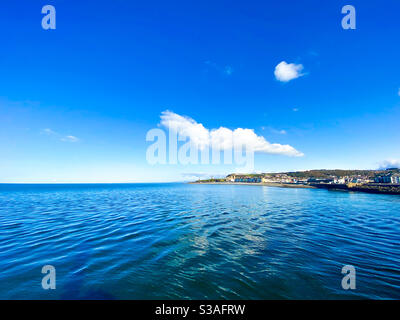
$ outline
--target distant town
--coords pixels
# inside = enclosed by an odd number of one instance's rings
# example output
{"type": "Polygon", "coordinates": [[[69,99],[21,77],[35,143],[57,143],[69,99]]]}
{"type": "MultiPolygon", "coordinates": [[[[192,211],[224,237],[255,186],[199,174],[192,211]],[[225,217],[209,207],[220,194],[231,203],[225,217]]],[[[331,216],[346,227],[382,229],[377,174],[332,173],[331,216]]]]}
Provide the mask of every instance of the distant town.
{"type": "Polygon", "coordinates": [[[318,188],[379,193],[400,194],[400,169],[396,168],[391,168],[383,170],[317,170],[290,172],[274,173],[246,174],[230,174],[221,179],[215,179],[199,180],[194,183],[238,184],[254,184],[271,186],[290,187],[303,187],[318,188]]]}

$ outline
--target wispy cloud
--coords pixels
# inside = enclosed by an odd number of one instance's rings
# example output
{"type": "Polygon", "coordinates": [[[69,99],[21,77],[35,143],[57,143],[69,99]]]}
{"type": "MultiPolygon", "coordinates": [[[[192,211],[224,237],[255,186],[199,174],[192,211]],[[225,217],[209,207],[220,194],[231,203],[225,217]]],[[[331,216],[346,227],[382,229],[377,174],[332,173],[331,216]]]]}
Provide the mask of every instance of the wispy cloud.
{"type": "Polygon", "coordinates": [[[302,64],[287,63],[286,61],[281,61],[275,68],[274,74],[276,79],[279,81],[283,82],[287,82],[305,75],[301,73],[301,72],[304,68],[302,64]]]}
{"type": "Polygon", "coordinates": [[[57,135],[57,133],[52,130],[48,128],[45,129],[44,130],[43,128],[42,133],[49,135],[57,135]]]}
{"type": "Polygon", "coordinates": [[[52,136],[64,142],[78,142],[80,139],[75,136],[71,135],[63,135],[49,128],[46,128],[41,131],[42,134],[45,134],[49,136],[52,136]]]}
{"type": "Polygon", "coordinates": [[[395,168],[400,168],[400,160],[392,159],[387,159],[389,160],[385,160],[381,162],[380,161],[378,168],[384,170],[382,169],[395,168]]]}
{"type": "Polygon", "coordinates": [[[400,97],[400,87],[398,90],[398,94],[400,97]]]}
{"type": "Polygon", "coordinates": [[[283,135],[287,134],[287,131],[282,129],[281,130],[270,127],[261,126],[263,127],[260,128],[263,130],[265,130],[270,129],[268,130],[275,134],[278,134],[283,135]]]}
{"type": "Polygon", "coordinates": [[[217,129],[206,129],[203,125],[188,117],[180,115],[170,111],[164,111],[161,115],[161,125],[162,125],[182,136],[188,137],[194,145],[201,149],[208,147],[218,150],[223,150],[232,149],[234,146],[234,142],[247,148],[255,152],[300,157],[305,155],[291,146],[268,142],[264,137],[256,134],[253,129],[249,129],[239,128],[232,130],[225,127],[221,127],[217,129]]]}
{"type": "Polygon", "coordinates": [[[209,173],[182,173],[181,176],[185,181],[192,181],[200,179],[204,179],[217,178],[217,179],[221,178],[225,178],[227,174],[225,173],[213,173],[215,174],[209,173]]]}
{"type": "Polygon", "coordinates": [[[69,136],[66,136],[62,138],[61,137],[61,141],[68,142],[78,142],[79,140],[80,139],[76,137],[71,135],[67,135],[69,136]]]}
{"type": "Polygon", "coordinates": [[[225,74],[229,76],[232,75],[233,71],[234,71],[232,67],[230,66],[226,66],[224,69],[225,74]]]}
{"type": "Polygon", "coordinates": [[[276,134],[286,135],[287,134],[286,130],[279,130],[271,128],[271,131],[276,134]]]}
{"type": "Polygon", "coordinates": [[[293,108],[292,110],[293,112],[297,112],[301,109],[297,108],[293,108]]]}
{"type": "Polygon", "coordinates": [[[232,66],[228,65],[222,67],[219,65],[211,61],[208,60],[204,62],[207,66],[215,70],[219,73],[227,76],[231,76],[233,74],[234,70],[232,66]]]}

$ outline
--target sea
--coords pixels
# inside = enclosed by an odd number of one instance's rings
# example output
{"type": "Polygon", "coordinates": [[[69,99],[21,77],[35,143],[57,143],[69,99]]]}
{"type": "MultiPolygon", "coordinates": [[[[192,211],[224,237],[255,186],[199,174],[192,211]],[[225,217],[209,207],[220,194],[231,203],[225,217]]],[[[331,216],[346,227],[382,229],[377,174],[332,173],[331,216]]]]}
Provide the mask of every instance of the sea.
{"type": "Polygon", "coordinates": [[[159,184],[0,184],[0,299],[400,299],[400,196],[310,189],[300,189],[242,185],[206,185],[179,183],[159,184]],[[45,266],[51,266],[55,289],[43,285],[49,274],[45,266]],[[349,279],[346,265],[354,271],[349,279]],[[345,286],[350,280],[354,282],[354,288],[345,286]]]}

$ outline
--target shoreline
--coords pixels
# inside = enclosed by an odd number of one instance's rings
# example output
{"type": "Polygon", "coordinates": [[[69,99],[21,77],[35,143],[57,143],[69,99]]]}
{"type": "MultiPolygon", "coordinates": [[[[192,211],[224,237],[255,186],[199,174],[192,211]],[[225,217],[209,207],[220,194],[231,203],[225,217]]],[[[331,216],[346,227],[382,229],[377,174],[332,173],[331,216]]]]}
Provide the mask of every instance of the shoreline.
{"type": "Polygon", "coordinates": [[[317,189],[317,187],[312,186],[308,185],[296,184],[273,183],[256,183],[236,182],[189,182],[189,184],[195,184],[222,185],[229,185],[258,186],[278,187],[281,188],[308,188],[317,189]]]}
{"type": "Polygon", "coordinates": [[[313,184],[309,185],[297,184],[273,183],[257,183],[235,182],[189,182],[189,184],[193,184],[222,185],[230,185],[253,186],[262,186],[284,188],[292,188],[315,189],[323,189],[331,191],[358,192],[364,193],[381,194],[396,195],[400,195],[400,185],[396,186],[385,186],[369,185],[349,187],[346,185],[319,184],[313,184]]]}

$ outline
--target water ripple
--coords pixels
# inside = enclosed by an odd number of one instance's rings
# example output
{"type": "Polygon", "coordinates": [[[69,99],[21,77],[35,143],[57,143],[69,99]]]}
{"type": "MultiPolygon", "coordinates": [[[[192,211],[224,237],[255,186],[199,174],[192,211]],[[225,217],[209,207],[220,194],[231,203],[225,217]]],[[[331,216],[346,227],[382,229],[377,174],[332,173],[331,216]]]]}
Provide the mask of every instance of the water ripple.
{"type": "Polygon", "coordinates": [[[400,198],[395,196],[299,189],[284,189],[264,187],[168,184],[133,184],[129,185],[0,185],[0,299],[183,299],[271,299],[400,298],[400,198]],[[53,264],[57,270],[57,290],[47,292],[41,288],[41,267],[46,264],[53,264]],[[357,291],[346,291],[341,288],[341,267],[346,264],[355,265],[357,272],[357,291]]]}

